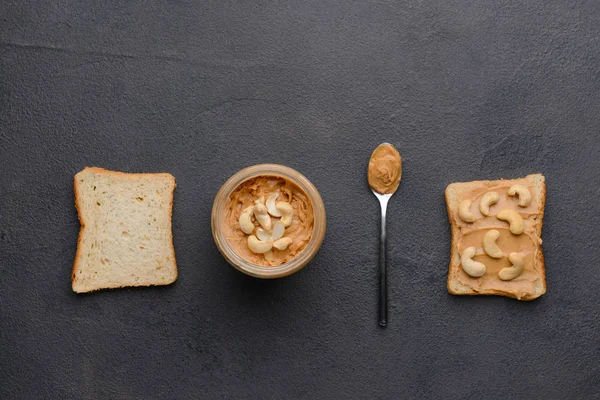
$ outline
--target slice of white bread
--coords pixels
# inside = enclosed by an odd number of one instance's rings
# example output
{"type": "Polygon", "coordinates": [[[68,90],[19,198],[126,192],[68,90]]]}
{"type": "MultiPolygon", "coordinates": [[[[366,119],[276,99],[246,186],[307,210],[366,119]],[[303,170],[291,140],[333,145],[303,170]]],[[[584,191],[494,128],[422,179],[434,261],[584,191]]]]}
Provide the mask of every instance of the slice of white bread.
{"type": "Polygon", "coordinates": [[[72,273],[72,289],[78,293],[88,292],[102,289],[135,286],[167,285],[177,280],[177,270],[172,237],[171,217],[175,180],[173,176],[167,173],[143,173],[137,174],[112,171],[94,167],[85,169],[75,175],[74,181],[75,201],[81,226],[78,241],[78,246],[72,273]]]}
{"type": "Polygon", "coordinates": [[[499,295],[511,297],[521,300],[533,300],[546,292],[545,266],[541,245],[541,236],[546,195],[545,177],[540,174],[534,174],[521,179],[454,183],[450,184],[445,191],[448,215],[452,233],[451,256],[448,274],[447,288],[451,294],[460,295],[499,295]],[[508,222],[496,220],[495,214],[499,211],[498,207],[487,217],[480,214],[475,200],[471,209],[478,219],[471,224],[463,222],[458,215],[458,205],[463,199],[471,197],[475,193],[484,193],[499,188],[504,189],[515,184],[525,185],[529,190],[533,200],[530,206],[530,210],[519,208],[516,204],[517,198],[509,198],[514,202],[513,209],[521,214],[529,229],[528,233],[535,245],[535,251],[531,259],[534,271],[529,274],[530,280],[526,286],[519,285],[518,278],[509,282],[501,282],[497,277],[485,276],[481,278],[471,278],[462,271],[459,246],[464,235],[479,228],[490,227],[507,230],[508,222]],[[481,285],[482,279],[488,279],[485,285],[481,285]],[[498,282],[494,284],[493,278],[498,282]]]}

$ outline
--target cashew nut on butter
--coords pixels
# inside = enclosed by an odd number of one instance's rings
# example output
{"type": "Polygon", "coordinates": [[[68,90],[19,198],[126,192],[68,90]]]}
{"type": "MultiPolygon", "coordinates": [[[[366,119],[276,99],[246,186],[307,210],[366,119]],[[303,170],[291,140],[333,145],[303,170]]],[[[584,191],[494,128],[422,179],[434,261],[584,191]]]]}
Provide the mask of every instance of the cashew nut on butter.
{"type": "Polygon", "coordinates": [[[509,260],[513,266],[504,268],[499,271],[498,275],[500,279],[506,281],[511,280],[521,275],[524,269],[524,255],[521,253],[509,253],[509,260]]]}
{"type": "Polygon", "coordinates": [[[248,238],[248,248],[254,253],[258,254],[262,254],[266,253],[272,249],[273,243],[272,239],[264,241],[259,240],[256,236],[250,235],[248,238]]]}
{"type": "Polygon", "coordinates": [[[274,259],[274,254],[272,250],[269,251],[265,253],[264,252],[264,257],[266,261],[272,262],[274,259]]]}
{"type": "Polygon", "coordinates": [[[464,200],[459,203],[458,210],[458,214],[460,218],[464,221],[469,223],[473,222],[477,219],[476,218],[472,212],[470,210],[472,201],[468,200],[464,200]]]}
{"type": "Polygon", "coordinates": [[[521,185],[514,185],[509,188],[507,192],[509,196],[513,196],[518,195],[518,200],[517,204],[521,207],[527,207],[531,203],[532,197],[530,192],[525,186],[521,185]]]}
{"type": "Polygon", "coordinates": [[[461,256],[461,264],[464,271],[469,275],[473,277],[480,277],[484,275],[486,271],[486,267],[483,263],[472,260],[472,258],[475,254],[475,247],[469,247],[464,250],[461,256]]]}
{"type": "Polygon", "coordinates": [[[243,232],[247,234],[251,234],[253,231],[255,227],[251,219],[252,214],[254,211],[254,206],[251,206],[244,209],[239,218],[239,224],[240,228],[243,232]]]}
{"type": "Polygon", "coordinates": [[[264,229],[270,232],[272,228],[272,223],[271,218],[266,207],[260,199],[255,201],[254,211],[254,215],[256,219],[262,227],[264,229]]]}
{"type": "Polygon", "coordinates": [[[284,237],[278,240],[277,240],[273,243],[273,247],[279,250],[284,250],[292,243],[292,239],[288,237],[284,237]]]}
{"type": "Polygon", "coordinates": [[[270,239],[271,238],[271,234],[266,231],[262,228],[257,228],[256,233],[257,238],[262,241],[266,241],[270,239]]]}
{"type": "Polygon", "coordinates": [[[482,197],[480,201],[479,206],[481,214],[485,216],[489,216],[489,209],[491,205],[496,204],[499,200],[499,195],[497,192],[493,191],[491,192],[485,193],[482,197]]]}
{"type": "Polygon", "coordinates": [[[273,240],[277,240],[283,237],[285,229],[284,225],[279,220],[273,224],[273,230],[271,234],[262,228],[256,228],[256,235],[259,240],[264,241],[271,239],[273,240]]]}
{"type": "Polygon", "coordinates": [[[284,231],[285,231],[285,227],[283,223],[281,221],[277,221],[274,225],[272,235],[272,239],[274,240],[278,240],[283,237],[284,231]]]}
{"type": "Polygon", "coordinates": [[[266,206],[269,214],[274,217],[281,217],[282,215],[280,211],[276,208],[276,201],[279,195],[279,192],[276,192],[268,197],[266,202],[266,206]]]}
{"type": "Polygon", "coordinates": [[[484,236],[482,242],[485,253],[489,256],[493,258],[503,258],[503,252],[496,243],[497,239],[498,239],[500,234],[498,230],[492,229],[487,232],[484,236]]]}
{"type": "Polygon", "coordinates": [[[524,223],[523,219],[520,214],[513,210],[506,209],[499,212],[496,216],[499,220],[507,221],[510,225],[509,229],[511,233],[515,235],[521,235],[524,231],[524,223]]]}
{"type": "Polygon", "coordinates": [[[282,216],[280,220],[283,223],[284,227],[288,227],[291,225],[293,213],[293,207],[287,202],[278,202],[276,205],[277,209],[282,212],[282,216]]]}
{"type": "Polygon", "coordinates": [[[256,254],[263,254],[266,261],[271,262],[275,260],[275,255],[273,249],[282,251],[287,249],[294,240],[289,237],[284,237],[286,227],[291,226],[294,210],[291,204],[287,202],[276,202],[279,195],[279,191],[269,195],[265,205],[264,196],[254,201],[254,205],[244,209],[239,218],[239,225],[241,230],[248,235],[247,242],[249,250],[256,254]],[[256,227],[251,219],[253,214],[261,227],[256,227]],[[277,219],[272,220],[271,216],[277,219]],[[251,234],[256,230],[255,234],[251,234]]]}

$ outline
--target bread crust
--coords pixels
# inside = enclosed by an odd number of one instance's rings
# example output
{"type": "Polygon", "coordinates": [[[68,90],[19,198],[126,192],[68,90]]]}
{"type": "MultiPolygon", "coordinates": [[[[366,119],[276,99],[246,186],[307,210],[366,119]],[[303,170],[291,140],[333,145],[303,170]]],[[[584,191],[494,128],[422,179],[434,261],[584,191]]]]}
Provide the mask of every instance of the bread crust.
{"type": "Polygon", "coordinates": [[[82,214],[80,200],[80,194],[78,182],[77,178],[78,174],[74,175],[74,186],[75,206],[77,211],[78,219],[80,223],[80,229],[78,234],[77,247],[74,264],[72,268],[71,278],[73,291],[75,291],[74,283],[75,279],[75,275],[79,267],[81,257],[82,247],[82,242],[83,234],[86,228],[86,222],[82,214]]]}
{"type": "Polygon", "coordinates": [[[98,167],[86,167],[74,176],[74,186],[75,206],[80,224],[80,230],[78,236],[76,253],[74,262],[71,273],[72,290],[78,293],[86,293],[93,292],[104,289],[113,289],[127,287],[132,287],[132,285],[113,285],[82,292],[75,289],[75,277],[80,265],[82,257],[82,243],[87,221],[85,221],[82,210],[81,197],[78,178],[79,175],[85,172],[90,172],[98,174],[104,174],[116,176],[127,179],[132,179],[142,177],[163,177],[171,180],[173,187],[170,198],[169,207],[169,243],[170,251],[175,267],[174,276],[173,280],[153,285],[149,285],[141,284],[136,286],[152,286],[167,285],[176,281],[178,277],[178,272],[172,234],[172,214],[174,195],[173,193],[176,187],[175,177],[168,173],[130,173],[118,171],[113,171],[98,167]]]}
{"type": "MultiPolygon", "coordinates": [[[[502,179],[493,181],[490,180],[452,183],[445,189],[445,197],[449,222],[450,224],[452,237],[447,284],[447,289],[450,294],[459,295],[498,295],[513,298],[524,301],[531,301],[543,295],[546,291],[546,273],[542,245],[540,243],[536,257],[539,267],[542,286],[542,290],[531,292],[519,298],[516,293],[506,291],[491,289],[483,289],[476,291],[469,287],[463,285],[453,279],[452,271],[460,267],[460,263],[456,263],[455,260],[460,259],[458,252],[458,240],[461,234],[452,209],[453,202],[452,195],[457,185],[475,185],[498,184],[518,180],[541,176],[543,178],[542,174],[532,174],[524,178],[520,178],[509,180],[502,179]]],[[[541,189],[539,209],[540,217],[536,230],[537,236],[541,238],[541,236],[546,199],[546,187],[544,179],[541,189]]]]}

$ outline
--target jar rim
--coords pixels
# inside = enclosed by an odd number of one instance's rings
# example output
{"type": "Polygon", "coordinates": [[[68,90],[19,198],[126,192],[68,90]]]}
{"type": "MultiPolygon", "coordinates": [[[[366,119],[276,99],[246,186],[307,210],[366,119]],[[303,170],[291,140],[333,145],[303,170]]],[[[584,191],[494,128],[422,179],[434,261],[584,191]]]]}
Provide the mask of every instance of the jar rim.
{"type": "Polygon", "coordinates": [[[321,197],[317,189],[304,175],[289,167],[278,164],[259,164],[244,168],[233,175],[225,182],[217,194],[214,201],[211,218],[213,237],[218,249],[226,260],[237,269],[246,274],[260,278],[277,278],[293,274],[309,263],[316,254],[320,247],[324,237],[326,226],[326,218],[324,205],[321,197]],[[234,190],[242,183],[257,176],[275,176],[283,178],[292,182],[305,192],[310,199],[315,217],[312,236],[307,245],[294,259],[278,266],[263,266],[252,263],[239,256],[232,248],[222,232],[220,223],[224,210],[224,204],[234,190]]]}

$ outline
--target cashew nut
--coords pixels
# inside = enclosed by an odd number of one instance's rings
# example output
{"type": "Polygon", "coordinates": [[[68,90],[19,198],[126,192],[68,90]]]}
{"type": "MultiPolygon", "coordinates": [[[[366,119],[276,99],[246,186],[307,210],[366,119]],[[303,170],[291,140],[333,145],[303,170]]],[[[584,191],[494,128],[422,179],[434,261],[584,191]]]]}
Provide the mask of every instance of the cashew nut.
{"type": "Polygon", "coordinates": [[[509,196],[513,196],[518,195],[518,200],[517,204],[521,207],[527,207],[530,203],[532,199],[531,193],[529,191],[525,186],[516,184],[510,187],[507,192],[509,196]]]}
{"type": "Polygon", "coordinates": [[[486,267],[485,264],[472,260],[472,258],[475,254],[475,247],[469,247],[464,250],[461,256],[461,264],[464,271],[469,275],[473,277],[480,277],[484,275],[486,271],[486,267]]]}
{"type": "Polygon", "coordinates": [[[239,218],[239,225],[241,230],[246,234],[251,234],[253,231],[255,227],[251,219],[252,214],[254,211],[254,206],[250,206],[245,209],[244,209],[239,218]]]}
{"type": "Polygon", "coordinates": [[[274,254],[272,250],[268,251],[269,252],[264,253],[264,257],[266,261],[270,262],[274,261],[274,254]]]}
{"type": "Polygon", "coordinates": [[[499,271],[498,275],[500,279],[506,281],[511,280],[521,275],[524,269],[524,255],[521,253],[509,253],[509,260],[513,266],[504,268],[499,271]]]}
{"type": "Polygon", "coordinates": [[[285,228],[283,222],[277,221],[273,226],[273,230],[271,234],[262,228],[256,228],[256,234],[257,238],[262,241],[266,241],[270,239],[277,240],[281,238],[284,234],[285,228]]]}
{"type": "Polygon", "coordinates": [[[253,253],[260,254],[266,253],[272,249],[273,245],[273,241],[270,239],[266,241],[259,240],[256,236],[250,235],[248,238],[248,247],[253,253]]]}
{"type": "Polygon", "coordinates": [[[255,200],[254,214],[256,219],[263,228],[267,231],[271,231],[272,225],[271,217],[269,215],[266,207],[261,200],[255,200]]]}
{"type": "Polygon", "coordinates": [[[274,225],[272,235],[272,239],[274,240],[278,240],[283,237],[285,229],[284,225],[281,221],[277,221],[274,225]]]}
{"type": "Polygon", "coordinates": [[[471,205],[471,201],[469,200],[464,200],[459,203],[458,210],[458,214],[460,218],[464,221],[469,223],[473,222],[477,219],[476,218],[472,212],[470,211],[471,205]]]}
{"type": "Polygon", "coordinates": [[[515,235],[521,235],[524,231],[524,223],[523,219],[520,214],[513,210],[506,209],[499,212],[496,216],[498,219],[506,221],[510,224],[509,228],[511,233],[515,235]]]}
{"type": "Polygon", "coordinates": [[[485,253],[489,256],[493,258],[503,258],[503,252],[496,243],[496,242],[499,237],[500,233],[498,230],[492,229],[487,232],[484,236],[482,242],[485,253]]]}
{"type": "Polygon", "coordinates": [[[490,206],[497,203],[499,199],[499,195],[497,192],[493,191],[491,192],[485,193],[482,197],[480,201],[479,206],[481,214],[485,216],[489,216],[489,210],[490,206]]]}
{"type": "Polygon", "coordinates": [[[284,250],[291,244],[293,240],[291,238],[287,237],[280,238],[282,239],[277,240],[273,243],[273,247],[279,250],[284,250]]]}
{"type": "Polygon", "coordinates": [[[279,195],[279,192],[276,192],[268,197],[266,202],[266,206],[269,214],[274,217],[281,217],[282,215],[280,211],[276,208],[276,201],[279,195]]]}
{"type": "Polygon", "coordinates": [[[279,202],[276,204],[276,208],[282,213],[282,217],[279,221],[283,223],[284,227],[288,227],[291,225],[293,213],[293,207],[287,202],[279,202]]]}
{"type": "Polygon", "coordinates": [[[262,228],[257,228],[256,233],[257,238],[262,241],[266,241],[270,239],[271,237],[271,235],[266,231],[262,228]]]}

